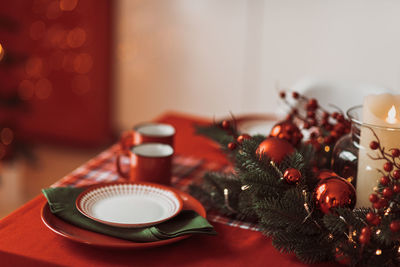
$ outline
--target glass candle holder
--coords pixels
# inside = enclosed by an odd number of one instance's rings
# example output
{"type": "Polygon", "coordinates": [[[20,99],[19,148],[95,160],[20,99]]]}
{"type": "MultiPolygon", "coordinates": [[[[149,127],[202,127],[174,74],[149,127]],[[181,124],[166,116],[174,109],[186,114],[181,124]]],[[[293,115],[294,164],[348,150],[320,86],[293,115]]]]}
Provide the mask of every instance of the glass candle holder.
{"type": "Polygon", "coordinates": [[[347,116],[351,121],[351,132],[339,139],[333,149],[332,156],[332,170],[340,176],[346,179],[350,182],[356,187],[357,185],[357,177],[358,157],[360,146],[360,135],[362,110],[362,106],[355,106],[357,107],[350,108],[347,112],[347,116]]]}
{"type": "Polygon", "coordinates": [[[347,111],[347,115],[352,124],[351,131],[348,135],[342,137],[336,144],[333,150],[332,159],[332,169],[339,175],[347,179],[356,187],[357,199],[356,207],[367,207],[371,205],[369,201],[369,195],[374,192],[378,184],[380,178],[384,175],[390,176],[390,172],[384,171],[384,165],[388,160],[383,158],[379,149],[373,151],[370,147],[371,141],[379,141],[381,147],[384,148],[386,153],[390,154],[390,149],[396,148],[400,148],[400,128],[379,126],[362,122],[363,106],[356,106],[351,108],[347,111]]]}

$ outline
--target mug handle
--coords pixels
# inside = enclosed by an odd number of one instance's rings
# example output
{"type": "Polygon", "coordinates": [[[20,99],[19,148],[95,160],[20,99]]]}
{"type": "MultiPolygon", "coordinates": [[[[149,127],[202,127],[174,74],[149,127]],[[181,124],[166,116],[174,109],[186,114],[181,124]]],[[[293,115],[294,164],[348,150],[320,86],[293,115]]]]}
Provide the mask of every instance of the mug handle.
{"type": "Polygon", "coordinates": [[[132,158],[132,154],[131,151],[127,150],[121,150],[117,152],[116,159],[116,165],[118,174],[122,177],[129,180],[130,178],[130,167],[132,158]],[[130,162],[129,163],[129,168],[127,172],[123,172],[121,166],[121,156],[126,156],[128,157],[130,162]]]}
{"type": "Polygon", "coordinates": [[[122,150],[127,150],[131,149],[132,146],[134,146],[134,133],[131,131],[126,131],[122,133],[120,140],[120,146],[122,150]]]}

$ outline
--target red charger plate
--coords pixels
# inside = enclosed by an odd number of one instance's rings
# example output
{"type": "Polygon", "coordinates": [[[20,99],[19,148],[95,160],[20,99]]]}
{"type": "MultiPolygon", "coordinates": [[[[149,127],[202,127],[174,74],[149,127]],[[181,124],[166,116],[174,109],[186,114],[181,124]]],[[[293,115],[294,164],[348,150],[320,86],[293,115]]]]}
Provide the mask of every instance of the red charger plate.
{"type": "MultiPolygon", "coordinates": [[[[48,203],[46,202],[42,208],[41,213],[41,219],[46,226],[55,233],[70,240],[80,243],[94,246],[110,248],[131,248],[135,249],[155,247],[173,243],[189,237],[192,235],[185,235],[169,239],[153,242],[139,243],[127,240],[112,237],[80,228],[66,222],[51,213],[48,203]]],[[[202,204],[192,196],[176,189],[169,188],[174,191],[180,196],[183,201],[183,209],[192,209],[205,218],[206,216],[206,212],[202,204]]]]}

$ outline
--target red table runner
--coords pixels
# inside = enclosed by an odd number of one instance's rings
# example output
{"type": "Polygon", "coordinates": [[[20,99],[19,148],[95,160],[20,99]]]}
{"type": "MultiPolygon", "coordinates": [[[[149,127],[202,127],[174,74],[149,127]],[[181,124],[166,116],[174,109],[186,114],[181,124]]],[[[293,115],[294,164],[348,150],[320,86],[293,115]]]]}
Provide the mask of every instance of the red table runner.
{"type": "MultiPolygon", "coordinates": [[[[281,254],[272,247],[271,240],[255,230],[256,226],[232,220],[211,213],[208,217],[218,232],[218,236],[193,236],[185,240],[167,246],[142,250],[124,250],[99,248],[76,243],[59,236],[50,231],[42,222],[40,218],[40,211],[45,202],[44,197],[40,195],[0,221],[0,253],[1,265],[24,266],[51,266],[55,265],[72,266],[142,266],[146,265],[153,266],[248,266],[308,266],[297,261],[294,256],[281,254]]],[[[172,124],[177,130],[175,145],[177,156],[174,161],[173,182],[174,186],[184,190],[190,182],[201,177],[205,170],[220,170],[229,164],[216,145],[203,137],[194,135],[193,124],[198,123],[208,123],[207,120],[190,117],[185,115],[168,113],[157,120],[172,124]]],[[[114,181],[119,179],[115,172],[113,154],[118,146],[114,146],[77,169],[53,185],[57,186],[68,185],[79,186],[108,181],[114,181]]],[[[316,266],[337,266],[335,265],[321,264],[316,266]]]]}

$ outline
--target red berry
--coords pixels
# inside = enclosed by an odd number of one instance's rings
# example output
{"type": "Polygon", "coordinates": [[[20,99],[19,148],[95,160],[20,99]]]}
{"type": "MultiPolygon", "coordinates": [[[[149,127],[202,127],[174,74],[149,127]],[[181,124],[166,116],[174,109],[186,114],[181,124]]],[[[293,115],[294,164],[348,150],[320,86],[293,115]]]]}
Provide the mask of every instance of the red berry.
{"type": "Polygon", "coordinates": [[[367,244],[370,240],[370,236],[369,236],[362,234],[359,236],[359,240],[361,244],[367,244]]]}
{"type": "Polygon", "coordinates": [[[304,122],[303,127],[304,129],[308,129],[312,126],[307,122],[304,122]]]}
{"type": "Polygon", "coordinates": [[[297,115],[298,114],[298,110],[295,108],[294,107],[291,111],[292,116],[293,115],[297,115]]]}
{"type": "Polygon", "coordinates": [[[385,198],[381,198],[381,200],[380,198],[378,202],[380,207],[380,208],[384,208],[388,207],[389,203],[387,199],[385,198]]]}
{"type": "Polygon", "coordinates": [[[334,140],[335,139],[331,136],[326,136],[324,139],[324,143],[329,144],[331,144],[334,140]]]}
{"type": "Polygon", "coordinates": [[[329,113],[325,112],[323,112],[322,118],[326,120],[328,120],[330,115],[329,113]]]}
{"type": "Polygon", "coordinates": [[[400,179],[400,170],[394,170],[392,174],[393,178],[393,179],[397,180],[400,179]]]}
{"type": "Polygon", "coordinates": [[[315,118],[315,112],[313,111],[308,111],[307,113],[307,117],[310,118],[315,118]]]}
{"type": "Polygon", "coordinates": [[[384,170],[388,172],[391,172],[393,169],[393,164],[390,162],[386,162],[383,167],[384,170]]]}
{"type": "Polygon", "coordinates": [[[389,184],[390,180],[388,176],[382,176],[380,180],[380,184],[385,186],[389,184]]]}
{"type": "Polygon", "coordinates": [[[236,143],[230,142],[228,145],[228,149],[231,150],[232,150],[236,149],[237,145],[236,143]]]}
{"type": "Polygon", "coordinates": [[[393,192],[395,193],[399,193],[400,191],[400,185],[397,185],[397,184],[393,186],[393,192]]]}
{"type": "Polygon", "coordinates": [[[237,138],[237,142],[240,144],[242,144],[244,140],[245,140],[251,139],[251,136],[247,134],[243,134],[241,135],[237,138]]]}
{"type": "Polygon", "coordinates": [[[393,190],[389,187],[385,187],[387,188],[384,188],[382,192],[384,197],[389,198],[391,198],[393,194],[393,190]]]}
{"type": "Polygon", "coordinates": [[[328,123],[329,124],[324,125],[325,129],[328,131],[332,130],[333,129],[333,125],[328,123]]]}
{"type": "Polygon", "coordinates": [[[375,213],[371,212],[369,212],[368,214],[367,212],[366,219],[370,224],[374,219],[375,221],[376,216],[375,213]]]}
{"type": "Polygon", "coordinates": [[[372,205],[374,209],[381,209],[382,207],[380,201],[379,203],[379,199],[378,202],[374,203],[372,204],[374,205],[372,205]]]}
{"type": "Polygon", "coordinates": [[[400,221],[398,220],[396,221],[394,221],[390,223],[390,228],[392,232],[396,232],[400,230],[400,221]]]}
{"type": "Polygon", "coordinates": [[[292,96],[294,99],[298,99],[299,97],[299,93],[297,92],[292,92],[292,96]]]}
{"type": "Polygon", "coordinates": [[[337,117],[337,121],[340,122],[344,122],[344,118],[343,114],[339,114],[337,117]]]}
{"type": "Polygon", "coordinates": [[[378,149],[379,145],[380,144],[376,141],[371,141],[369,146],[370,146],[371,149],[374,150],[378,149]]]}
{"type": "Polygon", "coordinates": [[[222,128],[225,129],[229,129],[230,127],[230,121],[226,120],[225,119],[222,123],[222,128]]]}
{"type": "Polygon", "coordinates": [[[377,195],[375,194],[371,194],[369,197],[370,202],[372,203],[376,203],[379,199],[377,195]]]}
{"type": "Polygon", "coordinates": [[[377,226],[381,223],[381,219],[379,217],[375,217],[373,221],[371,223],[372,225],[377,226]]]}
{"type": "Polygon", "coordinates": [[[370,235],[371,231],[371,229],[370,228],[366,226],[367,227],[362,228],[361,233],[362,234],[366,235],[370,235]]]}
{"type": "Polygon", "coordinates": [[[312,126],[316,126],[317,125],[317,121],[313,118],[309,120],[310,125],[312,126]]]}
{"type": "Polygon", "coordinates": [[[400,155],[400,150],[396,148],[394,149],[392,149],[391,152],[392,156],[395,157],[399,157],[400,155]]]}
{"type": "Polygon", "coordinates": [[[283,91],[282,90],[279,94],[279,95],[283,100],[286,96],[286,93],[283,91]]]}
{"type": "Polygon", "coordinates": [[[309,100],[307,106],[308,106],[310,110],[314,110],[318,108],[318,101],[315,99],[313,98],[309,100]]]}
{"type": "Polygon", "coordinates": [[[333,130],[334,131],[330,131],[330,136],[331,134],[332,138],[336,140],[337,139],[340,137],[340,134],[337,132],[333,130]]]}
{"type": "Polygon", "coordinates": [[[333,112],[331,116],[333,117],[331,118],[337,119],[337,118],[339,115],[339,113],[337,112],[333,112]]]}
{"type": "Polygon", "coordinates": [[[345,127],[343,123],[339,123],[335,125],[334,128],[335,131],[341,134],[344,133],[345,127]]]}

